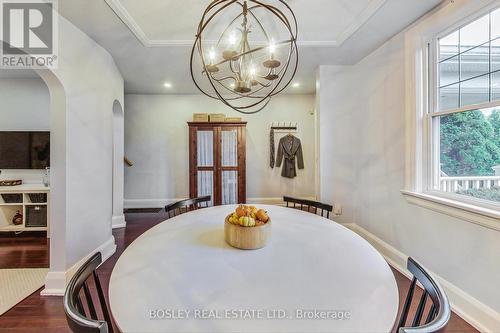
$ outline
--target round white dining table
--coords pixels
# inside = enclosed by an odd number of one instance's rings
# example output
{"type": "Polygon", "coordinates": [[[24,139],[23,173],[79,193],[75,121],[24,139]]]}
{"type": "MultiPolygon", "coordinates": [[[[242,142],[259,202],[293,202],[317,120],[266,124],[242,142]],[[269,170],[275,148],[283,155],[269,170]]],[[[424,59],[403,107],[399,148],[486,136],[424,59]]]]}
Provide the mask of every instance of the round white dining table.
{"type": "Polygon", "coordinates": [[[392,271],[382,256],[365,240],[350,230],[332,221],[313,214],[285,207],[257,205],[267,210],[272,220],[272,235],[266,247],[258,250],[238,250],[226,244],[224,238],[224,220],[237,206],[222,206],[196,210],[165,221],[150,229],[134,241],[119,258],[113,270],[109,287],[110,309],[118,326],[122,332],[253,332],[389,332],[395,323],[399,301],[397,285],[392,271]]]}

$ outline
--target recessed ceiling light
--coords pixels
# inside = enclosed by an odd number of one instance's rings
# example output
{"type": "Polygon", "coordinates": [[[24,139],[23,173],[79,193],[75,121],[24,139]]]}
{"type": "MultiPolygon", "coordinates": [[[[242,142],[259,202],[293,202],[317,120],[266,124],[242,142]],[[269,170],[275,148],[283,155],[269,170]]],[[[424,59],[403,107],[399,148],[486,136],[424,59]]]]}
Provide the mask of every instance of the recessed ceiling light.
{"type": "Polygon", "coordinates": [[[236,87],[235,86],[235,83],[231,83],[230,86],[232,88],[236,87]]]}
{"type": "Polygon", "coordinates": [[[172,88],[172,84],[168,82],[166,82],[165,84],[164,82],[164,87],[168,88],[172,88]]]}
{"type": "Polygon", "coordinates": [[[296,82],[292,84],[292,87],[295,88],[299,88],[300,87],[300,83],[296,82]]]}

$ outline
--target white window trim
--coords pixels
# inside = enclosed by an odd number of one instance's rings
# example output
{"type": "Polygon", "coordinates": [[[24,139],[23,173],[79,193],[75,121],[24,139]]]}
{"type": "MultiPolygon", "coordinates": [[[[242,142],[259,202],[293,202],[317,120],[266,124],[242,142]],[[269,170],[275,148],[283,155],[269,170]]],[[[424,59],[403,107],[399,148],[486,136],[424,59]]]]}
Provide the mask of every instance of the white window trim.
{"type": "MultiPolygon", "coordinates": [[[[434,75],[437,64],[428,52],[428,46],[437,41],[437,37],[442,36],[483,15],[500,5],[500,0],[450,0],[443,3],[431,13],[426,16],[408,30],[405,35],[406,113],[407,132],[406,169],[405,189],[401,191],[409,203],[429,209],[492,229],[500,231],[500,206],[488,201],[432,190],[433,164],[435,160],[436,149],[432,149],[431,116],[429,108],[434,107],[434,89],[429,89],[428,83],[432,80],[436,82],[434,75]]],[[[496,103],[486,103],[489,107],[496,103]]],[[[478,105],[469,108],[477,108],[478,105]]]]}
{"type": "Polygon", "coordinates": [[[402,190],[401,192],[409,203],[441,213],[488,228],[493,230],[500,231],[500,212],[497,210],[485,208],[477,205],[473,205],[460,201],[458,201],[435,195],[402,190]]]}

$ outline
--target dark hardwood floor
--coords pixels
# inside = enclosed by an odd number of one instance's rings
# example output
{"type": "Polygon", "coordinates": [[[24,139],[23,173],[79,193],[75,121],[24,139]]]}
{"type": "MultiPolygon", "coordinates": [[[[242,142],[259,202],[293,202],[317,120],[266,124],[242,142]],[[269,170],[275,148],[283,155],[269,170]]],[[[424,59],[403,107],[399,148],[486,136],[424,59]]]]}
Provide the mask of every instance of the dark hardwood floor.
{"type": "Polygon", "coordinates": [[[20,234],[8,233],[0,233],[0,269],[19,268],[49,268],[49,244],[50,240],[46,237],[46,232],[25,232],[20,234]]]}
{"type": "MultiPolygon", "coordinates": [[[[0,317],[0,333],[19,333],[42,332],[47,333],[70,332],[65,319],[61,297],[40,297],[40,290],[30,296],[0,317]]],[[[112,270],[117,259],[127,246],[148,229],[166,219],[165,213],[127,214],[127,228],[113,231],[117,245],[117,252],[99,268],[99,274],[107,296],[107,287],[112,270]]],[[[18,243],[0,238],[0,268],[14,268],[8,266],[25,267],[48,267],[48,252],[43,255],[43,244],[48,244],[46,239],[38,237],[38,239],[26,240],[18,243]],[[20,259],[15,260],[16,254],[22,257],[21,263],[15,264],[20,259]]],[[[445,332],[454,333],[478,332],[454,313],[445,332]]],[[[400,297],[400,310],[406,296],[410,281],[400,273],[393,269],[399,289],[400,297]]]]}

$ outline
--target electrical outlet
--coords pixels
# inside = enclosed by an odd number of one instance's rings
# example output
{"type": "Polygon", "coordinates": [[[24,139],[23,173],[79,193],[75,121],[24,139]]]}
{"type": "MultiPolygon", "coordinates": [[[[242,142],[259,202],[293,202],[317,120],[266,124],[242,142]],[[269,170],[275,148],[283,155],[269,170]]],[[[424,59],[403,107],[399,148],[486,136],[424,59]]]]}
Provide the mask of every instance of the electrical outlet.
{"type": "Polygon", "coordinates": [[[333,214],[336,216],[341,216],[342,214],[342,205],[338,204],[334,204],[333,210],[333,214]]]}

